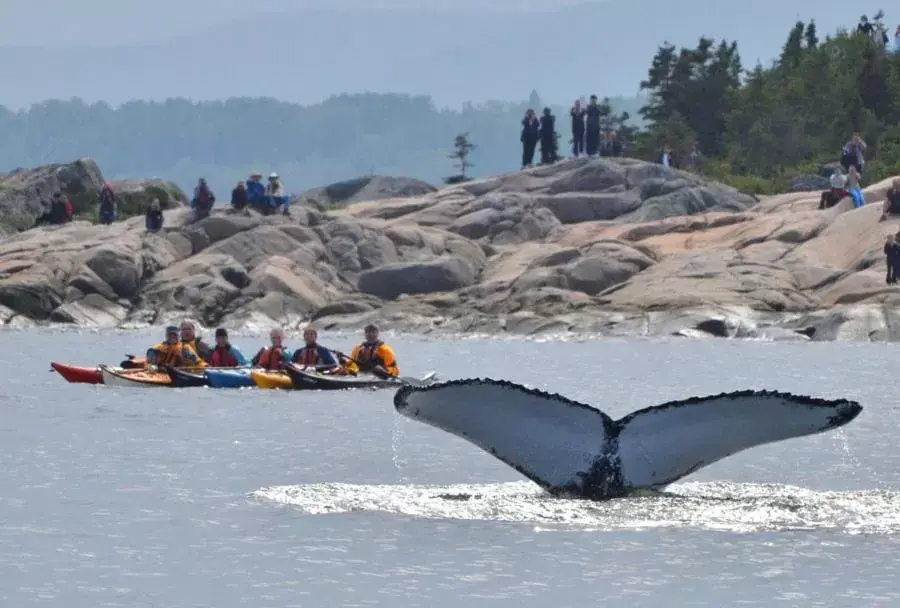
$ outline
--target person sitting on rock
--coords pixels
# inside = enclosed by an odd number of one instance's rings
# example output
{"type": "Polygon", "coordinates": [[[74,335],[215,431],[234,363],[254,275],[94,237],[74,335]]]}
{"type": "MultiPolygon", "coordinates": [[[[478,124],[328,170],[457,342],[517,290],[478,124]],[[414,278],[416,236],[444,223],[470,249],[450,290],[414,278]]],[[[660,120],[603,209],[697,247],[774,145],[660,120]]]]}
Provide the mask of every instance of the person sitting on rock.
{"type": "Polygon", "coordinates": [[[892,180],[892,184],[885,194],[885,198],[882,209],[881,222],[889,218],[889,216],[900,217],[900,178],[896,178],[892,180]]]}
{"type": "Polygon", "coordinates": [[[847,175],[846,188],[853,200],[854,208],[862,207],[865,203],[864,196],[860,184],[860,176],[855,166],[851,165],[847,175]]]}
{"type": "Polygon", "coordinates": [[[846,188],[847,178],[843,173],[840,167],[836,167],[829,179],[830,185],[830,189],[821,194],[819,209],[824,209],[832,207],[842,200],[845,197],[850,195],[846,188]]]}
{"type": "Polygon", "coordinates": [[[364,327],[365,341],[355,346],[349,358],[338,352],[338,357],[342,359],[346,372],[355,375],[361,372],[373,373],[377,375],[384,375],[399,376],[399,368],[394,351],[387,345],[379,339],[379,330],[376,325],[371,324],[364,327]]]}
{"type": "Polygon", "coordinates": [[[280,206],[283,210],[284,215],[290,215],[289,208],[290,201],[288,197],[277,173],[272,172],[269,176],[265,192],[267,202],[270,209],[274,213],[280,206]]]}
{"type": "Polygon", "coordinates": [[[215,336],[216,345],[208,361],[211,367],[240,367],[249,366],[250,363],[238,347],[230,343],[228,333],[226,329],[221,327],[216,329],[215,336]]]}
{"type": "Polygon", "coordinates": [[[201,337],[197,336],[195,326],[193,322],[186,319],[180,324],[180,334],[182,343],[190,348],[199,355],[203,362],[208,362],[213,354],[213,348],[204,341],[201,337]]]}
{"type": "Polygon", "coordinates": [[[148,365],[161,367],[165,366],[176,367],[192,367],[200,365],[202,362],[196,352],[188,345],[181,342],[179,338],[179,327],[169,325],[166,329],[166,337],[164,341],[153,346],[147,351],[146,360],[148,365]]]}
{"type": "Polygon", "coordinates": [[[262,209],[265,205],[266,201],[266,187],[262,182],[262,175],[259,171],[254,171],[246,182],[246,188],[249,205],[255,207],[262,209]]]}
{"type": "Polygon", "coordinates": [[[318,334],[316,329],[312,327],[308,327],[304,329],[303,334],[305,345],[301,348],[295,351],[291,359],[292,362],[304,367],[314,367],[321,370],[338,371],[340,366],[331,351],[325,347],[318,344],[317,340],[318,334]]]}
{"type": "Polygon", "coordinates": [[[110,225],[115,221],[117,213],[117,204],[118,202],[111,183],[106,182],[101,190],[99,197],[99,222],[103,225],[110,225]]]}
{"type": "Polygon", "coordinates": [[[158,199],[153,199],[150,204],[145,217],[145,224],[147,232],[152,233],[158,233],[162,228],[164,223],[164,219],[160,204],[158,199]]]}
{"type": "Polygon", "coordinates": [[[247,190],[243,182],[238,182],[236,186],[232,191],[231,196],[231,205],[234,210],[239,211],[243,211],[247,206],[249,200],[247,190]]]}
{"type": "Polygon", "coordinates": [[[897,279],[900,274],[900,231],[896,235],[888,236],[884,248],[886,259],[887,268],[886,283],[890,285],[897,283],[897,279]]]}
{"type": "Polygon", "coordinates": [[[71,202],[60,192],[55,192],[47,210],[40,216],[36,220],[35,227],[46,224],[55,225],[66,223],[71,221],[73,216],[73,208],[71,202]]]}
{"type": "Polygon", "coordinates": [[[271,346],[262,348],[252,359],[250,364],[255,367],[259,367],[269,370],[283,370],[286,365],[291,362],[293,353],[292,350],[284,346],[284,333],[282,329],[276,328],[271,331],[270,336],[271,346]]]}
{"type": "Polygon", "coordinates": [[[191,206],[194,211],[194,221],[198,221],[209,216],[216,199],[205,179],[201,177],[197,185],[194,190],[194,194],[191,202],[191,206]]]}

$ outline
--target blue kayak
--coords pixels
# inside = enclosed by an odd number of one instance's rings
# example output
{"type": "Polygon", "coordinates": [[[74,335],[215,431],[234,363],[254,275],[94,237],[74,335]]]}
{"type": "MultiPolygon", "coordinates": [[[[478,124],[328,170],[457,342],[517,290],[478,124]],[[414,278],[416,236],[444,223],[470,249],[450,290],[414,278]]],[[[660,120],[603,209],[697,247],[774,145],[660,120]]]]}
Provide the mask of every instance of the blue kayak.
{"type": "Polygon", "coordinates": [[[231,388],[254,387],[255,383],[250,374],[250,368],[241,368],[239,369],[212,369],[206,370],[206,378],[212,388],[231,388]]]}

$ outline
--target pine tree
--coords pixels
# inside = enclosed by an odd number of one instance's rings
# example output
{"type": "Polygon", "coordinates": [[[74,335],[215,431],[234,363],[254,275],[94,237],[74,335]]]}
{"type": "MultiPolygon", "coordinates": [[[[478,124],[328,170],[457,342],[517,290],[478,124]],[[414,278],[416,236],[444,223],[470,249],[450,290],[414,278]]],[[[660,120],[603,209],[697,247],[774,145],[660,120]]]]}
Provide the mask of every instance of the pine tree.
{"type": "Polygon", "coordinates": [[[471,153],[477,146],[469,141],[469,132],[456,135],[454,142],[454,152],[448,155],[449,158],[459,160],[452,165],[460,169],[460,173],[443,179],[446,184],[453,184],[466,182],[472,180],[467,175],[467,169],[473,167],[474,163],[469,162],[468,158],[471,153]]]}

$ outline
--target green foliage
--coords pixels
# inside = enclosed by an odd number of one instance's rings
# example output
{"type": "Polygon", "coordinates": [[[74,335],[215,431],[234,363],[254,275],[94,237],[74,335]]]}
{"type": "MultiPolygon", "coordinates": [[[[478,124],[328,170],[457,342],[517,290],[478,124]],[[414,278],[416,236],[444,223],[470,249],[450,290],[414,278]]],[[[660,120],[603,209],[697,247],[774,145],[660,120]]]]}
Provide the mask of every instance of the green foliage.
{"type": "Polygon", "coordinates": [[[467,160],[469,156],[478,146],[470,142],[469,137],[469,132],[457,134],[454,140],[454,151],[447,156],[458,161],[452,165],[460,169],[459,174],[443,178],[444,183],[449,185],[471,181],[467,174],[467,169],[475,165],[467,160]]]}
{"type": "Polygon", "coordinates": [[[900,128],[895,126],[900,120],[900,54],[889,53],[881,44],[861,35],[842,31],[820,42],[814,23],[797,22],[790,30],[778,60],[768,68],[758,65],[748,72],[743,70],[736,43],[701,38],[695,48],[677,49],[668,43],[659,48],[641,88],[649,93],[649,102],[641,111],[649,126],[638,138],[639,153],[650,156],[666,144],[672,147],[676,159],[685,160],[694,141],[706,159],[703,172],[749,192],[760,194],[788,190],[792,176],[818,172],[821,165],[839,160],[842,147],[856,130],[867,143],[865,180],[869,183],[900,173],[900,128]]]}

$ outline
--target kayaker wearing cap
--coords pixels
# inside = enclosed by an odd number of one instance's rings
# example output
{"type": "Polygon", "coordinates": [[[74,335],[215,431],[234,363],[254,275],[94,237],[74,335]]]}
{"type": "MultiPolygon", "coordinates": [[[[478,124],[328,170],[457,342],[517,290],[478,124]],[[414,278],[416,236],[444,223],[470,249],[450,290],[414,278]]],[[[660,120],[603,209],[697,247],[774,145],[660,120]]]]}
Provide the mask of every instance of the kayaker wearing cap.
{"type": "Polygon", "coordinates": [[[179,367],[192,367],[201,365],[202,361],[192,347],[180,341],[179,326],[167,326],[165,341],[157,344],[148,350],[146,356],[148,365],[179,367]]]}
{"type": "Polygon", "coordinates": [[[284,346],[284,333],[282,329],[278,328],[272,330],[270,334],[271,346],[262,348],[251,360],[251,365],[255,367],[261,367],[268,370],[282,370],[291,360],[293,352],[292,350],[284,346]]]}
{"type": "Polygon", "coordinates": [[[334,371],[338,371],[340,366],[331,351],[317,343],[318,334],[316,329],[312,327],[308,327],[304,329],[303,335],[305,343],[304,347],[296,351],[291,359],[293,363],[306,367],[315,367],[319,369],[330,369],[334,371]]]}
{"type": "Polygon", "coordinates": [[[364,328],[365,336],[365,341],[355,346],[349,359],[345,357],[343,363],[349,373],[368,372],[381,368],[392,376],[399,376],[399,369],[394,351],[387,345],[379,339],[379,328],[371,323],[364,328]]]}
{"type": "Polygon", "coordinates": [[[202,338],[196,335],[195,330],[195,326],[193,322],[187,319],[181,322],[180,330],[181,340],[184,345],[188,346],[196,353],[197,353],[204,363],[209,361],[214,349],[206,343],[202,338]]]}
{"type": "Polygon", "coordinates": [[[239,348],[230,343],[226,328],[218,328],[215,333],[216,346],[213,350],[209,362],[212,367],[230,367],[249,366],[250,362],[246,358],[239,348]]]}

